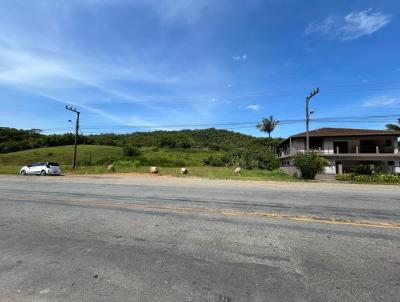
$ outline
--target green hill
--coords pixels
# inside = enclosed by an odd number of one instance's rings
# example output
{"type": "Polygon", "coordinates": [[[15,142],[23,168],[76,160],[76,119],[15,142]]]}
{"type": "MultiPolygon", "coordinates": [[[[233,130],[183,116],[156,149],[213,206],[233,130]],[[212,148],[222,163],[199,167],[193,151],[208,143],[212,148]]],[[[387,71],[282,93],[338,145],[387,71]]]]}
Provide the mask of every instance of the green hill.
{"type": "MultiPolygon", "coordinates": [[[[208,129],[170,131],[161,131],[139,132],[120,134],[107,133],[94,135],[79,135],[78,142],[81,145],[94,145],[115,146],[122,147],[128,145],[133,145],[139,147],[147,147],[173,149],[201,149],[229,151],[238,148],[259,145],[275,147],[282,139],[258,138],[236,132],[220,129],[210,128],[208,129]]],[[[7,153],[39,148],[72,145],[74,142],[74,135],[71,133],[47,135],[41,134],[40,129],[22,130],[4,127],[0,127],[0,153],[7,153]]]]}
{"type": "MultiPolygon", "coordinates": [[[[73,158],[73,148],[72,144],[67,146],[49,147],[33,149],[3,154],[0,154],[0,164],[5,165],[23,165],[39,161],[54,161],[64,165],[71,165],[73,158]]],[[[78,148],[78,163],[84,161],[90,161],[95,162],[107,158],[119,158],[123,157],[122,147],[93,145],[80,145],[78,148]]]]}
{"type": "MultiPolygon", "coordinates": [[[[140,160],[146,165],[153,165],[170,167],[171,166],[202,166],[204,157],[214,154],[221,154],[221,152],[184,149],[173,149],[153,148],[143,147],[141,150],[140,160]]],[[[73,158],[73,145],[67,146],[49,147],[13,152],[4,154],[0,154],[0,165],[23,165],[40,161],[55,161],[62,165],[71,165],[73,158]]],[[[116,160],[135,160],[123,155],[122,147],[95,145],[79,145],[77,158],[78,166],[84,166],[94,164],[100,162],[103,166],[116,160]]]]}

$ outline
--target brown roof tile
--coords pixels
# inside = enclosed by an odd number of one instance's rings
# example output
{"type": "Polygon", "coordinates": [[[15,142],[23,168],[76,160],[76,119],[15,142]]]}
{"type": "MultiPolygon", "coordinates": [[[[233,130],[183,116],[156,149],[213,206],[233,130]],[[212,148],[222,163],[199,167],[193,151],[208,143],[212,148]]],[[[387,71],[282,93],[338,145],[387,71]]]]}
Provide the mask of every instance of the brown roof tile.
{"type": "MultiPolygon", "coordinates": [[[[343,128],[322,128],[309,131],[309,137],[321,137],[354,136],[365,136],[386,135],[395,135],[400,136],[400,131],[384,130],[359,129],[343,128]]],[[[306,137],[306,131],[292,136],[293,137],[306,137]]]]}
{"type": "MultiPolygon", "coordinates": [[[[400,135],[400,131],[384,130],[359,129],[346,128],[321,128],[309,131],[309,137],[335,137],[358,136],[372,136],[389,135],[393,135],[399,137],[400,135]]],[[[305,132],[290,136],[293,138],[306,138],[306,132],[305,132]]],[[[278,148],[279,147],[285,144],[290,138],[287,138],[279,144],[278,148]]]]}

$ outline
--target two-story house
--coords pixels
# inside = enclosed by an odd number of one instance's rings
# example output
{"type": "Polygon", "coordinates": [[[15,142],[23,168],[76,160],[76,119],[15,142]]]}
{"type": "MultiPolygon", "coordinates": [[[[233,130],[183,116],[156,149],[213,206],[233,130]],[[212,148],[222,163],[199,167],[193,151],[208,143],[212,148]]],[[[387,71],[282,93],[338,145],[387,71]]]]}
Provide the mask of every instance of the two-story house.
{"type": "MultiPolygon", "coordinates": [[[[383,171],[391,173],[400,173],[400,158],[398,138],[400,135],[400,131],[356,129],[336,128],[321,128],[315,130],[309,131],[309,144],[310,150],[317,152],[330,162],[330,166],[325,167],[324,173],[329,174],[339,174],[351,171],[356,165],[363,164],[369,164],[377,171],[383,171]]],[[[293,156],[299,152],[305,152],[306,146],[306,133],[304,132],[292,136],[283,141],[278,147],[278,155],[281,161],[283,168],[289,172],[294,171],[293,162],[293,156]]]]}

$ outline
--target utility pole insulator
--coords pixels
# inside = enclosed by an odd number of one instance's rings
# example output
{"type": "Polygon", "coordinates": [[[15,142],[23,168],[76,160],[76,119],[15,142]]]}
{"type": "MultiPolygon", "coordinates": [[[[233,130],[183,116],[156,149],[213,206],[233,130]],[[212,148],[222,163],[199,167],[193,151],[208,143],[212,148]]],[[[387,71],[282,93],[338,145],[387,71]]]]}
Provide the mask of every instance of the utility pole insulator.
{"type": "Polygon", "coordinates": [[[73,112],[77,114],[76,121],[75,132],[74,149],[73,165],[73,169],[75,169],[76,165],[77,151],[77,147],[79,130],[80,112],[75,108],[66,105],[65,109],[73,112]]]}

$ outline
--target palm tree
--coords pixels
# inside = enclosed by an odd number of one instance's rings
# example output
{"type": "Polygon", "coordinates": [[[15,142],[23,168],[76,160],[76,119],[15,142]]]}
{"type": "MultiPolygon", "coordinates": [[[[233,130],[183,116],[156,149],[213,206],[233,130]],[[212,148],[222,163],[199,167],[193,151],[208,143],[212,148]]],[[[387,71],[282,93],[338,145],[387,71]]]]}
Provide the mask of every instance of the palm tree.
{"type": "Polygon", "coordinates": [[[271,115],[270,114],[269,118],[263,118],[260,124],[257,125],[257,127],[260,131],[267,132],[269,136],[269,138],[271,138],[271,134],[277,125],[278,125],[279,121],[274,119],[275,118],[271,115]]]}
{"type": "Polygon", "coordinates": [[[400,131],[400,125],[392,124],[387,124],[386,127],[388,130],[399,131],[400,131]]]}

